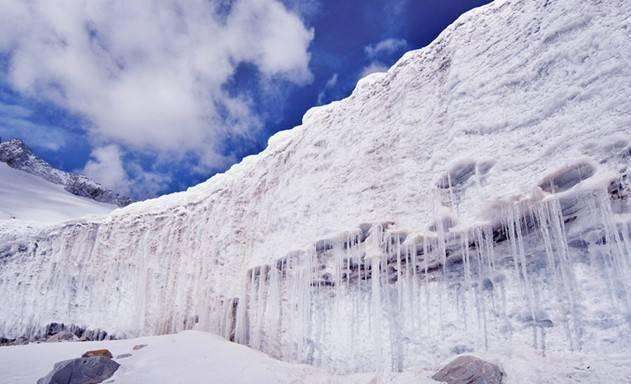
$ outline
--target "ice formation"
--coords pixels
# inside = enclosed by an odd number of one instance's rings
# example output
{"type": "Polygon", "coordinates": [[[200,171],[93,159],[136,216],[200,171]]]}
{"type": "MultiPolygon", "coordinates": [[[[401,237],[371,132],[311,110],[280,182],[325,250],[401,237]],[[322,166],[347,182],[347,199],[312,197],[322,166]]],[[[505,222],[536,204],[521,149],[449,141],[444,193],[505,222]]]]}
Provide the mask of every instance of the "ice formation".
{"type": "Polygon", "coordinates": [[[35,336],[47,323],[60,322],[104,329],[119,336],[166,333],[191,328],[210,330],[288,361],[309,363],[335,371],[397,370],[466,351],[528,346],[544,354],[549,350],[602,352],[631,351],[631,181],[631,9],[624,0],[594,1],[504,0],[465,14],[426,48],[408,53],[386,73],[362,78],[350,98],[308,111],[301,126],[273,136],[267,149],[189,191],[127,206],[99,220],[78,221],[39,230],[0,231],[0,337],[35,336]]]}

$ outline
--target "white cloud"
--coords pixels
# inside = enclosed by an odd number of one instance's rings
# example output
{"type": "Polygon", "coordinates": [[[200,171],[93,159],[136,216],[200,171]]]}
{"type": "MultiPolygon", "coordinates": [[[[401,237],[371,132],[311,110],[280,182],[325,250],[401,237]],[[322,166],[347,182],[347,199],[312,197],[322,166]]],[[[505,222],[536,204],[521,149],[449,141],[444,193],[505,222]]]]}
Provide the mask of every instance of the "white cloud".
{"type": "Polygon", "coordinates": [[[86,164],[81,173],[109,188],[121,193],[128,195],[130,191],[129,189],[130,183],[122,162],[120,150],[116,145],[109,145],[104,147],[100,147],[93,150],[90,156],[90,160],[86,164]]]}
{"type": "Polygon", "coordinates": [[[129,161],[124,161],[121,149],[115,145],[106,145],[108,146],[98,147],[93,150],[90,155],[90,159],[82,170],[78,170],[77,172],[86,176],[108,188],[127,196],[138,197],[154,195],[164,188],[170,180],[168,176],[146,171],[137,162],[129,161]]]}
{"type": "MultiPolygon", "coordinates": [[[[222,15],[217,10],[221,0],[57,0],[32,0],[28,1],[0,0],[0,51],[9,55],[8,84],[17,91],[30,97],[51,101],[89,121],[87,129],[93,142],[101,146],[112,142],[131,150],[198,156],[201,168],[223,166],[227,160],[220,151],[222,141],[229,137],[249,137],[263,125],[245,96],[225,91],[224,87],[241,63],[254,64],[265,79],[283,79],[299,84],[311,81],[309,46],[313,38],[313,30],[307,28],[296,14],[291,12],[277,0],[235,0],[222,15]]],[[[112,163],[103,169],[116,170],[112,163]]],[[[95,168],[98,162],[86,169],[95,168]]]]}
{"type": "Polygon", "coordinates": [[[338,79],[338,74],[334,73],[327,81],[324,87],[320,93],[318,95],[318,104],[322,105],[327,96],[327,92],[332,89],[337,85],[338,79]]]}
{"type": "Polygon", "coordinates": [[[308,18],[312,17],[317,14],[321,11],[322,5],[321,0],[284,0],[283,3],[290,9],[303,16],[308,18]]]}
{"type": "Polygon", "coordinates": [[[377,58],[384,55],[392,54],[405,49],[408,47],[408,42],[404,39],[389,38],[378,42],[378,43],[369,45],[364,48],[367,57],[371,59],[377,58]]]}
{"type": "Polygon", "coordinates": [[[375,61],[373,62],[372,62],[361,70],[359,78],[362,78],[370,74],[375,73],[383,72],[387,72],[388,68],[387,66],[386,66],[382,63],[375,61]]]}
{"type": "Polygon", "coordinates": [[[360,72],[359,78],[362,78],[370,74],[380,72],[386,72],[389,68],[379,60],[385,56],[390,55],[406,49],[409,45],[405,39],[388,38],[367,46],[364,49],[366,57],[370,60],[369,64],[363,68],[360,72]]]}

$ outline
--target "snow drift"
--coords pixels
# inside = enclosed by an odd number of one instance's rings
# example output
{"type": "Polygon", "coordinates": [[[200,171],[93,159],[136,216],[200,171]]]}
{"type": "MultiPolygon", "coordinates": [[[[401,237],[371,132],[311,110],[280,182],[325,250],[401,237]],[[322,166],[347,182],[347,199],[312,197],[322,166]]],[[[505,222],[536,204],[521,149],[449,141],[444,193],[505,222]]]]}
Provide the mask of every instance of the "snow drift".
{"type": "Polygon", "coordinates": [[[159,334],[194,328],[213,331],[282,359],[322,366],[335,371],[397,370],[468,351],[527,346],[544,354],[552,351],[618,352],[631,350],[631,279],[630,172],[631,138],[631,10],[624,1],[530,1],[506,0],[466,13],[425,49],[407,53],[385,74],[375,74],[361,80],[349,98],[307,112],[300,127],[272,136],[267,149],[188,191],[130,205],[99,220],[78,221],[41,230],[22,230],[0,233],[0,336],[35,336],[52,321],[104,329],[117,336],[159,334]]]}

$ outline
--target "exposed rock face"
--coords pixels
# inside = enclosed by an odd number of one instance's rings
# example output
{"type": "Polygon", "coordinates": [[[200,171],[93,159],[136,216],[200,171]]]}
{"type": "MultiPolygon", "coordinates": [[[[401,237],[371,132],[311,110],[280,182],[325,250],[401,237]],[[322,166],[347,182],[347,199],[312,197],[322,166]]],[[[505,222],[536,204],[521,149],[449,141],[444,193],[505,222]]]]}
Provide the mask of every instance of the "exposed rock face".
{"type": "Polygon", "coordinates": [[[16,345],[27,344],[30,342],[43,342],[66,341],[90,341],[113,340],[118,337],[109,334],[105,331],[100,329],[90,329],[72,324],[67,325],[63,323],[50,323],[44,327],[31,333],[14,338],[8,338],[0,337],[0,346],[5,345],[16,345]]]}
{"type": "Polygon", "coordinates": [[[130,204],[132,200],[105,188],[98,183],[84,176],[66,172],[57,169],[53,167],[48,163],[35,155],[33,152],[25,143],[18,139],[9,140],[0,143],[0,161],[7,163],[9,166],[43,178],[53,183],[63,185],[65,190],[77,196],[86,197],[99,202],[115,204],[121,207],[130,204]]]}
{"type": "Polygon", "coordinates": [[[55,364],[54,369],[46,376],[38,380],[36,384],[98,384],[111,377],[116,371],[120,365],[109,358],[103,357],[91,357],[66,360],[55,364]]]}
{"type": "Polygon", "coordinates": [[[432,377],[435,381],[445,382],[449,384],[501,384],[504,376],[502,370],[497,366],[493,364],[477,358],[473,356],[460,356],[448,364],[444,367],[432,377]]]}

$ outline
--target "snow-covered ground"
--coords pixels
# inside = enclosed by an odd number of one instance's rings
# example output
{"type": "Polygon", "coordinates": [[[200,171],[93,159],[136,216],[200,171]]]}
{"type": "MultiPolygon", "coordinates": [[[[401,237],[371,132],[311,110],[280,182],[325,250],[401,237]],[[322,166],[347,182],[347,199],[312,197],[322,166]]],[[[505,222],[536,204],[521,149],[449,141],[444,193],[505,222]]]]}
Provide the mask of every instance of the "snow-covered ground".
{"type": "MultiPolygon", "coordinates": [[[[51,370],[55,362],[79,357],[88,350],[107,348],[115,356],[131,353],[130,357],[115,360],[122,365],[108,383],[121,384],[202,384],[215,383],[248,384],[376,384],[384,383],[403,384],[435,384],[431,377],[440,367],[411,368],[401,373],[387,374],[377,372],[351,375],[333,375],[311,366],[291,364],[275,360],[264,354],[208,333],[192,331],[186,331],[178,334],[146,337],[125,340],[94,342],[58,342],[6,347],[0,347],[0,384],[32,384],[51,370]],[[143,349],[133,350],[134,345],[147,344],[143,349]]],[[[630,354],[610,355],[555,354],[545,357],[527,350],[522,350],[517,353],[508,350],[502,353],[477,355],[482,358],[500,365],[506,374],[505,384],[588,384],[631,383],[631,358],[630,354]]]]}
{"type": "Polygon", "coordinates": [[[152,383],[177,384],[214,383],[251,384],[275,383],[279,384],[353,382],[348,380],[335,380],[335,377],[313,367],[286,363],[271,358],[262,353],[237,344],[228,342],[218,336],[203,332],[188,331],[177,334],[116,341],[43,343],[0,348],[0,384],[33,384],[37,379],[46,375],[57,361],[79,357],[88,350],[108,348],[115,357],[122,354],[131,353],[131,357],[115,360],[122,365],[113,378],[115,384],[148,384],[152,383]],[[134,351],[133,346],[146,343],[144,348],[134,351]]]}
{"type": "Polygon", "coordinates": [[[19,220],[37,223],[53,223],[93,215],[105,215],[117,208],[115,205],[97,202],[87,198],[76,196],[65,190],[63,185],[54,184],[42,178],[23,171],[11,168],[7,164],[0,162],[0,220],[19,220]]]}

